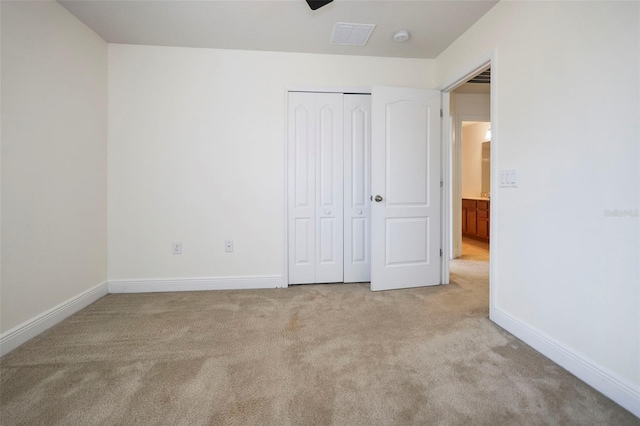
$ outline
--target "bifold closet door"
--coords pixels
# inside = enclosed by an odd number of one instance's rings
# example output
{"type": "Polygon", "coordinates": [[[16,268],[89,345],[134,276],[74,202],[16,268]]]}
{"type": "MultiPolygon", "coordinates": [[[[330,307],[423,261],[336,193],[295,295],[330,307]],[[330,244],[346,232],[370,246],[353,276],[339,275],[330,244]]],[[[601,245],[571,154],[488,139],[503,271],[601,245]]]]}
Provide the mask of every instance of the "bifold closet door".
{"type": "Polygon", "coordinates": [[[371,95],[344,95],[344,282],[369,282],[371,274],[370,253],[370,211],[371,203],[370,198],[371,193],[370,184],[371,126],[371,95]]]}
{"type": "Polygon", "coordinates": [[[288,102],[288,210],[289,284],[343,282],[343,94],[305,93],[290,92],[288,102]]]}

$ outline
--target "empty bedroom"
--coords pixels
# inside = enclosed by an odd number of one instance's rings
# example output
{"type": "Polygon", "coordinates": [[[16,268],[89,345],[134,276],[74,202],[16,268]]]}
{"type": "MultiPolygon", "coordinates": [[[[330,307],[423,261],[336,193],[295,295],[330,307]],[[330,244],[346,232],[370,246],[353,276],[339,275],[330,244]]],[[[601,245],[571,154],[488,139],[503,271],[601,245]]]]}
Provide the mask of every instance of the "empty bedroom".
{"type": "Polygon", "coordinates": [[[254,424],[299,425],[514,424],[639,425],[640,418],[640,2],[582,1],[233,1],[4,1],[0,2],[0,425],[254,424]],[[473,154],[478,187],[467,194],[458,191],[462,124],[479,135],[473,154]],[[482,89],[482,114],[461,113],[465,82],[489,72],[491,85],[482,89]],[[490,163],[485,186],[478,161],[490,163]]]}

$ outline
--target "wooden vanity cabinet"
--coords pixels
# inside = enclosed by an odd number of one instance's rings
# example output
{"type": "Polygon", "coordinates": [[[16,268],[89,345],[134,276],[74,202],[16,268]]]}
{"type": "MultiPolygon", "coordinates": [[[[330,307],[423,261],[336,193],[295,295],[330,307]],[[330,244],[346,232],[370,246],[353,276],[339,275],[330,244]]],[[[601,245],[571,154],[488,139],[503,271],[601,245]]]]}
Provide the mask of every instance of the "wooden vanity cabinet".
{"type": "Polygon", "coordinates": [[[462,235],[488,242],[490,233],[489,227],[490,211],[490,202],[487,200],[462,199],[462,235]]]}

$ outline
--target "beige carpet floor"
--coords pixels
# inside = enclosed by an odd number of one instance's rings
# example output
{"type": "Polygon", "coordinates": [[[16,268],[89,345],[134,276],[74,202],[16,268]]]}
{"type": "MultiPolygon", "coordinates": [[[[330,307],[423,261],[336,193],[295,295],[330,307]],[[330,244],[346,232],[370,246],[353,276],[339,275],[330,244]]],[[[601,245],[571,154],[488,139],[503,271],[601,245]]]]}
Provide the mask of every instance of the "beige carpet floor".
{"type": "Polygon", "coordinates": [[[374,293],[364,284],[296,286],[288,289],[123,295],[109,295],[0,359],[0,424],[5,425],[304,425],[639,425],[640,420],[489,321],[486,250],[476,244],[467,244],[469,251],[452,266],[454,284],[446,286],[374,293]]]}

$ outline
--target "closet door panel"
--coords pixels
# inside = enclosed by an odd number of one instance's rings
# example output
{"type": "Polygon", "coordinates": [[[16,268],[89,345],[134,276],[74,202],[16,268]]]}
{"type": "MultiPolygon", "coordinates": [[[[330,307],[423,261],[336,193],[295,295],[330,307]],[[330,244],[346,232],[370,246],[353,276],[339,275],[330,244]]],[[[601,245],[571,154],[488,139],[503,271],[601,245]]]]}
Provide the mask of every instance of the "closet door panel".
{"type": "Polygon", "coordinates": [[[300,266],[308,266],[312,264],[313,260],[313,254],[310,250],[309,240],[313,235],[313,222],[308,218],[295,218],[295,227],[294,234],[295,238],[294,253],[294,264],[300,266]]]}
{"type": "MultiPolygon", "coordinates": [[[[357,265],[367,263],[369,250],[368,243],[368,232],[369,222],[367,218],[361,218],[357,217],[351,219],[351,231],[350,235],[351,241],[350,245],[351,263],[357,265]]],[[[363,279],[357,279],[357,276],[351,276],[351,280],[345,282],[367,281],[363,279]]]]}
{"type": "Polygon", "coordinates": [[[288,128],[288,211],[288,244],[289,284],[295,284],[314,283],[316,272],[316,233],[315,214],[316,198],[315,185],[316,163],[315,159],[316,145],[316,126],[315,99],[313,94],[303,93],[289,93],[288,128]]]}
{"type": "Polygon", "coordinates": [[[343,282],[343,94],[315,94],[316,106],[316,228],[317,235],[316,244],[316,282],[322,283],[329,282],[343,282]]]}
{"type": "Polygon", "coordinates": [[[344,95],[344,246],[344,282],[370,282],[370,159],[371,137],[370,131],[371,101],[371,95],[344,95]]]}

